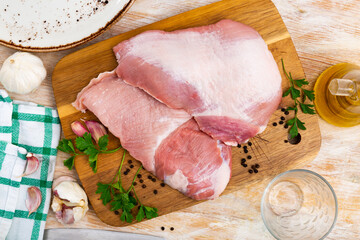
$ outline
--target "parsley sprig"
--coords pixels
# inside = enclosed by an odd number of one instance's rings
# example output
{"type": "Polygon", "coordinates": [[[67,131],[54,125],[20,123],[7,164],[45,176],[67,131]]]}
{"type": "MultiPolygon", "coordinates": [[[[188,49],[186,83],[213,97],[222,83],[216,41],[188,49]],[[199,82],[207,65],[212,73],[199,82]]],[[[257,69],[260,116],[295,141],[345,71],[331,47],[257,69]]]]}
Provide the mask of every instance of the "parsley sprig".
{"type": "Polygon", "coordinates": [[[298,129],[306,130],[305,123],[301,121],[298,117],[298,106],[300,106],[301,111],[306,114],[315,114],[314,105],[305,103],[306,99],[313,101],[315,97],[314,92],[315,91],[303,89],[302,86],[310,84],[304,79],[293,80],[291,73],[286,71],[283,59],[281,59],[282,65],[283,70],[287,78],[290,82],[290,87],[287,91],[283,93],[283,97],[287,97],[290,93],[292,99],[294,100],[294,106],[286,109],[288,111],[294,111],[294,118],[288,120],[287,123],[290,127],[289,132],[291,138],[297,137],[298,133],[298,129]],[[303,94],[302,101],[297,100],[301,95],[301,90],[303,94]],[[298,87],[299,89],[295,88],[298,87]]]}
{"type": "Polygon", "coordinates": [[[132,182],[131,186],[126,191],[122,185],[121,174],[122,167],[125,157],[125,149],[124,152],[119,169],[117,173],[114,177],[111,183],[107,184],[101,183],[100,182],[96,185],[98,186],[96,193],[99,194],[104,206],[110,203],[111,207],[111,211],[121,210],[122,212],[120,219],[129,223],[133,221],[134,217],[132,211],[136,205],[139,205],[139,210],[136,216],[136,220],[139,222],[145,218],[150,219],[158,216],[157,212],[157,208],[146,206],[141,203],[137,195],[134,187],[134,183],[140,170],[143,168],[140,166],[135,175],[132,182]]]}
{"type": "Polygon", "coordinates": [[[62,139],[59,143],[57,149],[64,152],[71,154],[72,156],[64,161],[64,166],[68,167],[69,171],[73,168],[76,156],[81,155],[88,155],[89,164],[95,174],[97,171],[98,154],[109,153],[113,153],[119,150],[121,146],[113,150],[108,150],[107,148],[109,140],[107,135],[102,136],[99,140],[97,146],[93,141],[90,133],[86,133],[81,137],[77,137],[75,140],[75,145],[78,151],[76,151],[72,140],[66,139],[62,139]]]}

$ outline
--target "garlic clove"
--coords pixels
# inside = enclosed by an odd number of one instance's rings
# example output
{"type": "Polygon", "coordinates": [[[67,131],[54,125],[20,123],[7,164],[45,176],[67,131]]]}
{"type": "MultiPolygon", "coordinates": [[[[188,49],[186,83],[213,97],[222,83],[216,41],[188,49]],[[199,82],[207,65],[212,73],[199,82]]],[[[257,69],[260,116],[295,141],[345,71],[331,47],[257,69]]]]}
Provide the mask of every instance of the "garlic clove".
{"type": "Polygon", "coordinates": [[[86,133],[88,133],[87,129],[78,121],[73,121],[75,122],[71,123],[71,128],[74,133],[78,136],[81,137],[86,133]]]}
{"type": "Polygon", "coordinates": [[[85,121],[85,123],[91,134],[94,140],[95,140],[97,144],[100,138],[101,137],[107,134],[107,132],[104,126],[100,123],[96,121],[85,121]]]}
{"type": "Polygon", "coordinates": [[[61,183],[65,181],[77,182],[76,181],[76,179],[70,176],[61,176],[57,178],[53,181],[52,189],[54,190],[60,183],[61,183]]]}
{"type": "Polygon", "coordinates": [[[57,186],[53,187],[54,196],[51,207],[55,213],[58,221],[64,224],[69,224],[80,221],[85,215],[88,210],[88,200],[86,194],[79,184],[71,180],[65,180],[70,178],[66,176],[64,176],[59,178],[57,186]]]}
{"type": "Polygon", "coordinates": [[[38,57],[32,54],[24,52],[16,52],[5,60],[0,70],[0,81],[3,85],[8,91],[20,94],[26,94],[30,93],[40,86],[42,82],[46,77],[46,70],[41,59],[38,57]]]}
{"type": "Polygon", "coordinates": [[[37,210],[41,203],[42,199],[42,195],[40,190],[39,189],[39,188],[32,186],[34,187],[29,187],[27,190],[27,198],[25,202],[26,206],[29,211],[29,212],[28,216],[37,210]]]}
{"type": "Polygon", "coordinates": [[[36,172],[39,167],[40,164],[38,158],[37,158],[31,153],[26,154],[27,162],[25,170],[23,174],[18,177],[23,177],[31,174],[35,172],[36,172]]]}

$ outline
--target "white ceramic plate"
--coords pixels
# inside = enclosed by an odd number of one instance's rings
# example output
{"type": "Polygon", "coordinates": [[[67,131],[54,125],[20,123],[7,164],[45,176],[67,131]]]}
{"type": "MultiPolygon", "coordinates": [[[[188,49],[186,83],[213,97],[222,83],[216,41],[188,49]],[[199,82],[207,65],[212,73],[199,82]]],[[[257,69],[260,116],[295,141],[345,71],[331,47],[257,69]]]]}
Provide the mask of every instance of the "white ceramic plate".
{"type": "Polygon", "coordinates": [[[86,42],[101,34],[120,18],[130,7],[135,0],[0,0],[0,43],[9,47],[29,51],[55,51],[70,48],[86,42]]]}

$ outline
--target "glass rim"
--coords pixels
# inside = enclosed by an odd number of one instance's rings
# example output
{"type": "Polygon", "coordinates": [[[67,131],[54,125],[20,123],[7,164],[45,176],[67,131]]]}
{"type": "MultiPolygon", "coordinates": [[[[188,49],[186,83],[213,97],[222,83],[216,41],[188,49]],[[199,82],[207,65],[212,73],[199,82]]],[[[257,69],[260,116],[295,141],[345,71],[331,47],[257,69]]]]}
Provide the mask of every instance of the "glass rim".
{"type": "Polygon", "coordinates": [[[311,174],[319,178],[328,186],[332,193],[335,201],[335,215],[334,220],[329,230],[318,240],[322,240],[328,236],[329,234],[333,229],[336,223],[338,215],[338,202],[336,194],[333,188],[327,180],[323,177],[317,173],[310,170],[304,169],[292,169],[279,174],[276,176],[269,182],[264,191],[261,200],[261,214],[262,220],[266,228],[271,234],[275,239],[280,240],[272,231],[269,227],[265,220],[264,213],[265,196],[268,191],[269,191],[269,187],[278,179],[282,176],[292,172],[303,172],[311,174]]]}

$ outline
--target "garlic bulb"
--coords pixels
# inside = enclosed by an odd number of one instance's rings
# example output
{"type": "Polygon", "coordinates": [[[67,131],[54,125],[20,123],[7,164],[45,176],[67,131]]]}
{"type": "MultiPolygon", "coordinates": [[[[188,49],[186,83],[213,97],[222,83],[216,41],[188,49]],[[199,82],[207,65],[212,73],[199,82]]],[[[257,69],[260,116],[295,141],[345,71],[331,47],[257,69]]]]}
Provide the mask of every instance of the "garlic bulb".
{"type": "Polygon", "coordinates": [[[71,224],[80,221],[85,215],[88,210],[88,201],[87,196],[83,189],[77,183],[63,177],[64,180],[57,185],[53,190],[54,192],[54,196],[53,201],[51,206],[56,215],[57,220],[64,224],[71,224]]]}
{"type": "Polygon", "coordinates": [[[23,52],[17,52],[5,60],[1,68],[0,73],[0,81],[3,85],[8,91],[20,94],[27,94],[31,92],[40,86],[41,82],[45,79],[46,75],[46,70],[41,59],[38,57],[29,53],[23,52]]]}

